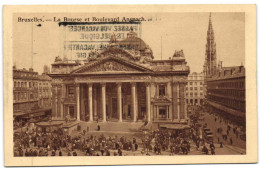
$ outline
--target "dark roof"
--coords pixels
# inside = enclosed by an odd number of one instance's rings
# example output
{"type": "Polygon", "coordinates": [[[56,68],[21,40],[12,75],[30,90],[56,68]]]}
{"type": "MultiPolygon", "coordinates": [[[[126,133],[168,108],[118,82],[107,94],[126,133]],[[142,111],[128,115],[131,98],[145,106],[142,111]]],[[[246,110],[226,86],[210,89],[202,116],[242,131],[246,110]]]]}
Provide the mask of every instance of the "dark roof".
{"type": "Polygon", "coordinates": [[[232,67],[223,67],[212,77],[207,80],[209,81],[218,80],[229,79],[236,78],[245,77],[245,70],[244,66],[234,66],[232,67]]]}

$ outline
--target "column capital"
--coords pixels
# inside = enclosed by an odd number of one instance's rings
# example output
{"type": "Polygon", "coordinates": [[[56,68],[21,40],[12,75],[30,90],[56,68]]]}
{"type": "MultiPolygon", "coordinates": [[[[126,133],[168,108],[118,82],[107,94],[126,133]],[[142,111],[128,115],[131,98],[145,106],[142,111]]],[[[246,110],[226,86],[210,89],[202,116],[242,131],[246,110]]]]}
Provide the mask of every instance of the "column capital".
{"type": "Polygon", "coordinates": [[[155,85],[157,83],[155,82],[150,82],[151,85],[155,85]]]}
{"type": "Polygon", "coordinates": [[[151,83],[152,82],[145,82],[145,86],[148,87],[150,87],[151,83]]]}
{"type": "Polygon", "coordinates": [[[75,86],[78,87],[80,86],[80,83],[75,83],[75,86]]]}
{"type": "Polygon", "coordinates": [[[93,83],[91,82],[90,82],[85,83],[89,86],[87,87],[92,87],[93,83]]]}
{"type": "Polygon", "coordinates": [[[105,84],[107,83],[103,82],[99,84],[103,87],[107,85],[105,84]]]}
{"type": "Polygon", "coordinates": [[[122,86],[122,82],[116,82],[117,87],[118,86],[122,86]]]}
{"type": "Polygon", "coordinates": [[[173,81],[172,84],[175,85],[179,84],[179,81],[173,81]]]}
{"type": "Polygon", "coordinates": [[[134,87],[136,86],[136,82],[130,82],[131,86],[134,87]]]}

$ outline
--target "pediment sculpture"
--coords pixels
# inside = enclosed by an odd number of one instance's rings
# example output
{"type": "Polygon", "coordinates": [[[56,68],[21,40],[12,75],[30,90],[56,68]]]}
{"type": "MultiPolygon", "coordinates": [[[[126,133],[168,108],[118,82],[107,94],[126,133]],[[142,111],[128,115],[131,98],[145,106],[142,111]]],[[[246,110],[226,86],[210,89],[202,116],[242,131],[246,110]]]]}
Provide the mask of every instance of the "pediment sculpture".
{"type": "Polygon", "coordinates": [[[113,61],[108,61],[103,63],[102,63],[96,66],[91,68],[91,69],[88,70],[91,72],[106,71],[135,71],[137,70],[128,66],[126,66],[120,63],[113,61]]]}

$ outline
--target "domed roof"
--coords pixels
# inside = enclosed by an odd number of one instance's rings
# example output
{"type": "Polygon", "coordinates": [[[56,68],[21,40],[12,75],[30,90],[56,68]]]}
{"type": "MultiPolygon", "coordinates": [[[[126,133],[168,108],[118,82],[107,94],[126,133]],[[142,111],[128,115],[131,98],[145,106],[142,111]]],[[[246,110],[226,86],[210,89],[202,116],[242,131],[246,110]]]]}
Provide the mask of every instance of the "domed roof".
{"type": "Polygon", "coordinates": [[[143,51],[150,47],[140,38],[138,38],[136,33],[132,31],[127,34],[127,38],[122,40],[118,42],[119,48],[125,49],[128,50],[132,50],[135,49],[133,50],[143,51]]]}

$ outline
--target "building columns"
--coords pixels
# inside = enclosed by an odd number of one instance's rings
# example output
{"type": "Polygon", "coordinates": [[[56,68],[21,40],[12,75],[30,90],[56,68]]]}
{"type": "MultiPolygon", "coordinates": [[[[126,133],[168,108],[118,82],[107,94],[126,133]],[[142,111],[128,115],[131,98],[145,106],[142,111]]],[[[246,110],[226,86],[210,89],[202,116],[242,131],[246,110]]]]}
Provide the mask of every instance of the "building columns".
{"type": "Polygon", "coordinates": [[[93,107],[94,105],[93,110],[94,117],[93,117],[95,121],[97,118],[97,88],[95,85],[93,89],[94,90],[93,93],[94,91],[93,96],[93,103],[94,104],[93,107]]]}
{"type": "Polygon", "coordinates": [[[92,83],[89,83],[88,86],[88,99],[89,113],[89,120],[90,122],[93,121],[93,110],[92,107],[93,109],[92,98],[93,94],[92,93],[92,83]]]}
{"type": "Polygon", "coordinates": [[[65,91],[65,84],[62,84],[61,87],[61,96],[62,94],[61,98],[62,102],[61,100],[61,110],[60,108],[61,114],[61,118],[63,121],[64,117],[64,105],[65,91]]]}
{"type": "Polygon", "coordinates": [[[102,94],[102,110],[103,118],[103,122],[106,122],[106,84],[104,83],[101,84],[101,88],[102,92],[101,90],[102,94]]]}
{"type": "Polygon", "coordinates": [[[147,117],[147,121],[150,122],[151,118],[151,96],[150,89],[150,85],[148,82],[146,85],[146,107],[147,117]]]}
{"type": "Polygon", "coordinates": [[[131,83],[131,109],[133,117],[133,121],[136,122],[137,118],[137,110],[136,106],[137,108],[136,103],[136,83],[131,83]]]}
{"type": "MultiPolygon", "coordinates": [[[[182,116],[181,114],[181,119],[187,119],[187,106],[186,108],[187,103],[186,105],[185,90],[186,82],[181,82],[180,93],[181,91],[180,98],[181,112],[182,116]]],[[[199,104],[199,101],[198,102],[199,104]]]]}
{"type": "Polygon", "coordinates": [[[58,116],[58,85],[55,86],[56,97],[55,101],[56,107],[56,112],[55,117],[57,120],[58,116]]]}
{"type": "Polygon", "coordinates": [[[119,120],[119,122],[122,122],[122,89],[121,91],[122,87],[122,83],[117,83],[117,109],[119,120]]]}
{"type": "Polygon", "coordinates": [[[77,119],[79,122],[80,118],[80,91],[79,93],[80,84],[76,84],[76,90],[77,104],[77,119]]]}
{"type": "Polygon", "coordinates": [[[180,93],[179,88],[180,90],[180,84],[179,83],[175,84],[177,85],[177,119],[180,120],[180,93]]]}

